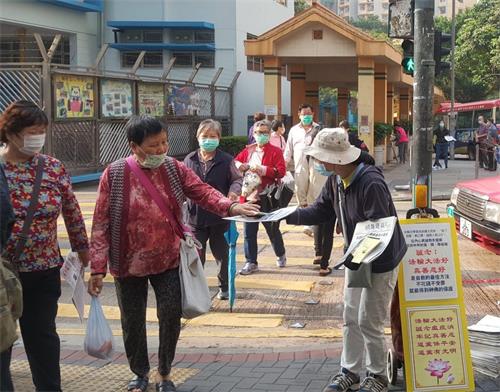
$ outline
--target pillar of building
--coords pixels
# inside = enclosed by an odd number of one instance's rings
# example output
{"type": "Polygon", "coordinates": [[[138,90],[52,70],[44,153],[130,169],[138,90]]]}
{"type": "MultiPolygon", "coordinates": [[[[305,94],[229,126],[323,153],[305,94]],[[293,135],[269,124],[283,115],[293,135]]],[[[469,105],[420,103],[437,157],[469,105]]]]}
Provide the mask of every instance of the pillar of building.
{"type": "Polygon", "coordinates": [[[300,105],[306,101],[306,74],[303,65],[291,65],[290,75],[291,87],[291,112],[293,119],[293,124],[297,124],[299,122],[298,113],[298,109],[300,105]]]}
{"type": "Polygon", "coordinates": [[[367,145],[370,151],[374,151],[374,106],[375,82],[374,78],[375,68],[374,60],[369,57],[358,57],[358,128],[359,136],[367,145]]]}
{"type": "Polygon", "coordinates": [[[349,94],[349,90],[346,88],[338,88],[337,98],[338,108],[338,121],[337,125],[343,120],[347,120],[348,118],[348,108],[349,94]]]}
{"type": "Polygon", "coordinates": [[[319,86],[317,82],[306,82],[305,92],[305,96],[306,102],[307,103],[313,106],[313,110],[315,114],[315,121],[318,122],[319,120],[320,113],[319,98],[319,86]]]}
{"type": "MultiPolygon", "coordinates": [[[[384,64],[375,64],[374,85],[374,101],[376,104],[374,110],[374,123],[387,123],[387,66],[384,64]]],[[[386,142],[385,139],[382,145],[384,149],[384,158],[383,162],[386,163],[386,142]]]]}
{"type": "Polygon", "coordinates": [[[264,99],[265,111],[269,119],[278,118],[281,116],[281,68],[280,59],[276,57],[266,57],[264,60],[264,99]]]}
{"type": "Polygon", "coordinates": [[[387,123],[391,123],[391,125],[393,121],[394,105],[394,88],[392,83],[388,83],[387,85],[386,106],[387,113],[386,117],[387,119],[387,123]]]}
{"type": "Polygon", "coordinates": [[[409,118],[410,108],[409,89],[408,87],[404,87],[399,89],[399,120],[404,121],[408,120],[409,118]]]}

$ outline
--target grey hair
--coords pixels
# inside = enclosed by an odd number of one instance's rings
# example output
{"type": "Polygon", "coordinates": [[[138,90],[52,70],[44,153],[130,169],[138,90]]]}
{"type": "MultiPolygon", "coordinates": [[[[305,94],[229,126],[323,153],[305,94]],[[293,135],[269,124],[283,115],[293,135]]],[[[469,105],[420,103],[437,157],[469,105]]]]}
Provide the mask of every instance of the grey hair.
{"type": "Polygon", "coordinates": [[[262,120],[257,122],[254,125],[254,130],[258,129],[263,126],[267,127],[270,132],[272,128],[272,125],[270,121],[266,120],[262,120]]]}
{"type": "Polygon", "coordinates": [[[221,124],[217,121],[212,119],[207,119],[200,122],[200,123],[197,130],[196,137],[198,139],[201,134],[201,133],[207,130],[212,130],[216,132],[219,138],[221,138],[222,128],[221,124]]]}

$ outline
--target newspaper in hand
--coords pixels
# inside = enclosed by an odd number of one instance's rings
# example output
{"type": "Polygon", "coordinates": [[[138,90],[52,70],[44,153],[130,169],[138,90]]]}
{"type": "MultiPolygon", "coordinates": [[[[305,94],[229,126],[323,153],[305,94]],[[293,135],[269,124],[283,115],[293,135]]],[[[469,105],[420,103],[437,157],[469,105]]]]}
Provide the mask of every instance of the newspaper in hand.
{"type": "Polygon", "coordinates": [[[81,322],[83,323],[85,298],[85,287],[83,275],[84,269],[79,258],[78,254],[74,252],[70,252],[66,258],[63,265],[60,270],[61,278],[67,282],[72,289],[72,301],[76,308],[81,322]]]}

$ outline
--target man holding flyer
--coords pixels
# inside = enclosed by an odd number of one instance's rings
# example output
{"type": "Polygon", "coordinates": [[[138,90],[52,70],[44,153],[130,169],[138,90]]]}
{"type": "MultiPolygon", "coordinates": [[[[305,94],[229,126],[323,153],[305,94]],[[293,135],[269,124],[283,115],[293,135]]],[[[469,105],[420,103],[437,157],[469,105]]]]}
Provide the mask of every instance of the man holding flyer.
{"type": "MultiPolygon", "coordinates": [[[[313,158],[315,169],[320,173],[329,177],[319,197],[311,206],[299,209],[287,217],[287,223],[299,225],[316,225],[337,217],[343,232],[346,250],[356,233],[377,224],[392,225],[393,232],[389,242],[377,240],[380,247],[386,245],[379,257],[368,263],[362,262],[356,265],[352,259],[365,260],[356,255],[356,250],[351,248],[345,262],[346,266],[344,296],[344,314],[343,347],[340,372],[334,376],[323,392],[359,390],[363,392],[388,392],[388,382],[385,376],[386,362],[386,351],[384,335],[384,323],[387,317],[389,303],[397,280],[399,263],[407,249],[402,231],[396,218],[388,221],[381,218],[398,217],[390,193],[380,169],[374,166],[373,158],[365,152],[349,144],[347,133],[341,128],[321,130],[305,153],[313,158]],[[361,382],[360,378],[364,354],[366,357],[367,376],[361,382]]],[[[368,253],[382,249],[365,244],[368,253]]],[[[377,231],[367,230],[367,238],[369,233],[377,231]]]]}

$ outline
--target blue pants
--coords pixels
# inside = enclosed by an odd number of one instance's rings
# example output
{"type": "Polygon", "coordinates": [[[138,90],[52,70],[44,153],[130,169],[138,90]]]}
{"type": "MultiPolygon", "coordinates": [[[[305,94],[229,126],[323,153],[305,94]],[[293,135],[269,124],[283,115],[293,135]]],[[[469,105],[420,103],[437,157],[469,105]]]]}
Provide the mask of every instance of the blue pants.
{"type": "MultiPolygon", "coordinates": [[[[257,252],[258,254],[257,237],[259,223],[244,223],[244,249],[246,262],[254,263],[257,264],[257,252]]],[[[282,236],[279,227],[279,222],[267,222],[263,223],[273,248],[274,252],[277,257],[282,257],[285,253],[285,249],[282,236]]]]}
{"type": "Polygon", "coordinates": [[[436,147],[435,161],[434,164],[436,166],[440,166],[439,159],[444,159],[446,169],[448,166],[448,143],[436,143],[435,147],[436,147]]]}

